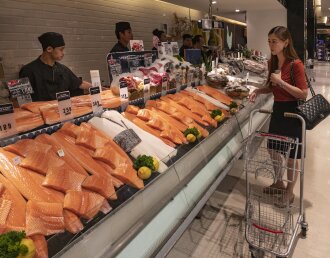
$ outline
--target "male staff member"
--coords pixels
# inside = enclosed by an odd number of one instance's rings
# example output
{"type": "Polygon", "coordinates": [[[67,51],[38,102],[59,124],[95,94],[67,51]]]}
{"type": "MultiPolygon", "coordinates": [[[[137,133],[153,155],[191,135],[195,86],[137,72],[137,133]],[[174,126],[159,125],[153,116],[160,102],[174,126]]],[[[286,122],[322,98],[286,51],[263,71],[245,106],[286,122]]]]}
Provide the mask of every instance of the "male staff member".
{"type": "Polygon", "coordinates": [[[179,55],[183,58],[184,58],[184,50],[187,49],[191,49],[193,48],[192,39],[192,35],[188,34],[184,34],[183,37],[183,45],[181,47],[179,51],[179,55]]]}
{"type": "Polygon", "coordinates": [[[127,47],[131,39],[132,41],[133,39],[133,35],[132,30],[130,26],[130,23],[126,22],[117,22],[116,25],[115,33],[118,40],[118,43],[116,43],[110,52],[124,52],[129,51],[129,48],[127,47]]]}
{"type": "Polygon", "coordinates": [[[83,81],[76,76],[69,68],[62,64],[58,63],[58,61],[62,60],[64,56],[65,43],[62,35],[55,32],[47,32],[38,37],[38,39],[42,46],[43,50],[42,54],[37,59],[22,67],[19,74],[20,78],[28,77],[34,91],[31,95],[33,101],[41,101],[56,100],[56,92],[66,91],[70,91],[70,95],[74,96],[83,94],[83,90],[92,87],[90,83],[83,81]]]}

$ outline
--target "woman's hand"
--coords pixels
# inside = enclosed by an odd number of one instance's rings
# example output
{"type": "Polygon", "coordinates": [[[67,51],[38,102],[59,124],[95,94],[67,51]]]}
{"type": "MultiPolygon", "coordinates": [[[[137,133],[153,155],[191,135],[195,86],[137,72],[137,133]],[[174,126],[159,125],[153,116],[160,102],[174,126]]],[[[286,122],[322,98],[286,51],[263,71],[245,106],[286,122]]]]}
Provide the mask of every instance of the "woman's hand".
{"type": "Polygon", "coordinates": [[[272,73],[270,77],[270,81],[271,81],[273,85],[280,85],[284,82],[283,81],[281,78],[281,72],[279,73],[272,73]]]}
{"type": "Polygon", "coordinates": [[[249,101],[254,103],[256,99],[259,94],[258,95],[258,90],[257,89],[253,91],[249,96],[249,101]]]}

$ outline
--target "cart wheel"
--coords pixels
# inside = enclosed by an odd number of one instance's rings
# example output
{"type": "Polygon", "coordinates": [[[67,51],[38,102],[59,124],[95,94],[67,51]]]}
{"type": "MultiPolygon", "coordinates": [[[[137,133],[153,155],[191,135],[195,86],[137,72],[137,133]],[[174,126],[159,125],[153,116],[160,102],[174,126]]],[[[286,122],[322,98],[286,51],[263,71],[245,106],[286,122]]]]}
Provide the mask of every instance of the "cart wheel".
{"type": "Polygon", "coordinates": [[[306,238],[307,236],[307,231],[308,229],[304,227],[302,227],[301,232],[303,238],[306,238]]]}
{"type": "Polygon", "coordinates": [[[263,258],[264,256],[264,251],[257,249],[251,246],[249,246],[249,250],[251,254],[251,257],[254,258],[263,258]]]}

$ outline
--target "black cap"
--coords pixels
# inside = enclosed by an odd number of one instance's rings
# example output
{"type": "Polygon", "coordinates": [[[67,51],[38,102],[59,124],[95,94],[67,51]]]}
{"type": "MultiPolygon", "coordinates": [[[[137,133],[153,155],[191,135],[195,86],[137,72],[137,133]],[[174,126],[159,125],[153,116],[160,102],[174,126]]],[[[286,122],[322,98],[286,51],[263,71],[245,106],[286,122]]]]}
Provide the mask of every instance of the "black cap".
{"type": "Polygon", "coordinates": [[[125,32],[123,31],[127,30],[131,29],[130,24],[129,22],[119,22],[117,23],[116,24],[116,32],[125,32]]]}
{"type": "Polygon", "coordinates": [[[182,38],[184,39],[182,40],[188,39],[192,39],[193,38],[192,35],[188,34],[184,34],[182,38]]]}
{"type": "Polygon", "coordinates": [[[49,46],[54,48],[58,47],[65,46],[65,44],[63,36],[61,34],[54,32],[47,32],[38,37],[38,39],[42,46],[43,50],[47,49],[49,46]]]}

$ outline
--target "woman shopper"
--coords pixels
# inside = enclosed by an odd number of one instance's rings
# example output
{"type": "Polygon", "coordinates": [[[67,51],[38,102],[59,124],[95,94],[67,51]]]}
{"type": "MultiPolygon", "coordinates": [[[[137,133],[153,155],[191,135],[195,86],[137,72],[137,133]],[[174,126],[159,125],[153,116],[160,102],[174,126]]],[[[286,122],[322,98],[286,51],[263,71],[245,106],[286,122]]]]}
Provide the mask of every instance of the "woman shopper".
{"type": "MultiPolygon", "coordinates": [[[[269,132],[278,135],[288,136],[294,139],[298,138],[301,143],[302,126],[300,121],[296,119],[283,117],[285,112],[295,113],[299,99],[306,99],[307,95],[307,86],[305,78],[304,65],[298,56],[293,46],[292,38],[288,29],[282,26],[278,26],[271,29],[268,34],[268,42],[271,53],[271,57],[268,63],[269,71],[267,87],[255,90],[250,96],[250,101],[254,102],[258,95],[272,93],[274,96],[273,113],[272,114],[269,128],[269,132]]],[[[291,204],[294,200],[293,190],[299,173],[294,172],[293,168],[298,168],[298,161],[295,162],[295,149],[290,151],[287,167],[287,176],[288,182],[286,187],[280,174],[279,178],[272,185],[264,189],[264,193],[275,193],[274,189],[286,190],[281,202],[282,206],[289,201],[291,204]]],[[[282,161],[280,153],[287,150],[276,148],[274,143],[268,141],[269,152],[273,160],[282,161]]],[[[296,159],[300,159],[302,154],[299,147],[296,159]]],[[[281,174],[281,171],[277,172],[281,174]]]]}

